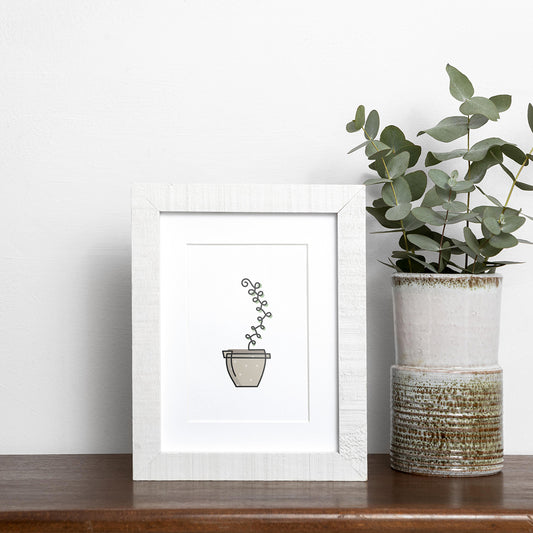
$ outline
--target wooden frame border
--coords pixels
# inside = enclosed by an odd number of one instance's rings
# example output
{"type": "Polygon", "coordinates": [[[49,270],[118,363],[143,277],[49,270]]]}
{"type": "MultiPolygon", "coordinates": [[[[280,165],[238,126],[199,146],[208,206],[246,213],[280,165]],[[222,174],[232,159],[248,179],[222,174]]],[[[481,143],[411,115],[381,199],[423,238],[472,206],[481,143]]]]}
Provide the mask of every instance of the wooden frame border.
{"type": "Polygon", "coordinates": [[[362,185],[265,185],[135,184],[132,191],[132,227],[133,417],[133,478],[138,480],[367,480],[366,361],[366,283],[365,260],[365,193],[362,185]],[[337,453],[162,453],[161,447],[160,304],[160,264],[159,233],[161,212],[332,213],[337,214],[338,296],[338,364],[339,448],[337,453]]]}

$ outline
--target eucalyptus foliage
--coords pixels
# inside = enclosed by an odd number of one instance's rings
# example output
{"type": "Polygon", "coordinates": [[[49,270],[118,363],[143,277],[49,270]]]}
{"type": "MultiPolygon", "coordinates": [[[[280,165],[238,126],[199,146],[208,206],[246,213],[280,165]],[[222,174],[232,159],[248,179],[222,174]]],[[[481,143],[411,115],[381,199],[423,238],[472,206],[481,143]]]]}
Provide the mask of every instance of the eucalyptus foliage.
{"type": "MultiPolygon", "coordinates": [[[[370,163],[369,167],[377,176],[367,180],[365,185],[379,187],[381,194],[366,210],[389,232],[397,232],[400,236],[398,249],[392,252],[387,264],[400,272],[465,273],[477,274],[494,272],[496,268],[513,262],[496,259],[497,255],[504,249],[528,242],[518,238],[514,234],[530,217],[508,204],[515,188],[527,191],[533,190],[533,186],[519,180],[521,173],[533,158],[533,147],[527,154],[515,144],[497,137],[491,137],[472,142],[473,133],[490,121],[495,121],[511,106],[511,96],[504,94],[487,98],[475,95],[474,87],[467,77],[451,65],[447,65],[446,69],[450,82],[449,89],[452,96],[460,102],[459,115],[445,118],[434,126],[418,133],[427,135],[439,142],[446,143],[462,139],[462,147],[446,151],[437,150],[426,153],[423,170],[415,168],[422,154],[421,146],[407,139],[398,126],[390,125],[380,130],[380,119],[377,111],[373,110],[367,115],[363,104],[357,108],[354,119],[345,126],[349,133],[362,131],[364,141],[348,153],[363,149],[370,163]],[[499,170],[497,179],[509,179],[509,191],[505,199],[499,200],[485,191],[483,181],[492,168],[499,170]],[[446,161],[456,161],[457,169],[450,172],[435,167],[446,161]],[[482,200],[479,205],[472,205],[475,198],[482,200]]],[[[533,106],[529,103],[527,113],[529,127],[533,133],[533,106]]]]}

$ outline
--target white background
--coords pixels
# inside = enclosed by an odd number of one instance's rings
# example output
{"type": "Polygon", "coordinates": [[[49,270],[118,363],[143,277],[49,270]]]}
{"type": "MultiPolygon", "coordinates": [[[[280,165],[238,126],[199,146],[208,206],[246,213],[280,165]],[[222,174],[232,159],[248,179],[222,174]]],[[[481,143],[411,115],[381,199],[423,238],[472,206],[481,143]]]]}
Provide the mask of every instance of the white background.
{"type": "MultiPolygon", "coordinates": [[[[457,111],[457,104],[448,94],[445,66],[448,61],[468,74],[481,96],[507,92],[514,96],[513,107],[501,117],[499,135],[530,149],[533,139],[525,119],[526,104],[533,99],[533,76],[530,57],[533,4],[527,0],[476,0],[359,2],[352,0],[224,0],[143,0],[0,0],[0,319],[0,453],[64,453],[127,452],[131,450],[130,209],[130,184],[137,181],[194,182],[361,183],[367,174],[366,162],[357,155],[345,155],[361,138],[343,131],[359,103],[378,108],[385,123],[400,124],[409,137],[457,111]]],[[[532,393],[533,247],[510,250],[509,256],[527,263],[505,269],[500,359],[505,373],[505,453],[533,453],[532,393]]],[[[388,383],[393,347],[388,270],[375,260],[386,257],[393,239],[382,235],[368,235],[368,348],[369,452],[384,452],[388,449],[389,417],[388,383]]],[[[508,177],[495,175],[490,192],[507,193],[508,177]]],[[[517,203],[533,214],[533,194],[519,193],[517,203]]],[[[522,228],[522,236],[533,240],[533,223],[522,228]]],[[[429,138],[419,137],[425,148],[435,146],[429,138]]],[[[533,182],[532,169],[525,169],[524,179],[533,182]]]]}
{"type": "Polygon", "coordinates": [[[338,450],[337,406],[336,233],[336,216],[329,214],[194,214],[166,213],[161,216],[162,406],[162,450],[172,452],[194,451],[207,452],[329,452],[338,450]],[[250,324],[257,325],[257,306],[240,281],[245,277],[260,283],[272,317],[264,320],[265,329],[254,348],[264,348],[270,355],[260,385],[256,388],[236,388],[229,377],[222,350],[247,348],[246,333],[251,333],[250,324]]]}

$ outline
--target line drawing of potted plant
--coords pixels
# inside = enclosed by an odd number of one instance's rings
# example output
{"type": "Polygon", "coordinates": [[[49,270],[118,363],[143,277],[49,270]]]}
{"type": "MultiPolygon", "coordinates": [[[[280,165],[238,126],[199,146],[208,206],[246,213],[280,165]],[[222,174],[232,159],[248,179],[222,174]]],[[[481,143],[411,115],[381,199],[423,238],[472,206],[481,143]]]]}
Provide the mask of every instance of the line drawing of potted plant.
{"type": "Polygon", "coordinates": [[[261,331],[267,329],[263,323],[264,319],[272,317],[272,313],[264,309],[268,304],[261,289],[261,283],[257,282],[253,283],[249,278],[243,278],[240,283],[244,287],[249,287],[247,292],[252,298],[252,302],[258,304],[256,311],[263,314],[257,317],[258,325],[252,325],[251,329],[253,333],[246,334],[245,337],[248,341],[247,349],[231,349],[221,351],[226,362],[226,367],[229,375],[236,387],[258,387],[261,381],[266,365],[266,360],[271,358],[271,354],[262,349],[255,349],[251,347],[256,345],[258,339],[262,339],[261,331]]]}

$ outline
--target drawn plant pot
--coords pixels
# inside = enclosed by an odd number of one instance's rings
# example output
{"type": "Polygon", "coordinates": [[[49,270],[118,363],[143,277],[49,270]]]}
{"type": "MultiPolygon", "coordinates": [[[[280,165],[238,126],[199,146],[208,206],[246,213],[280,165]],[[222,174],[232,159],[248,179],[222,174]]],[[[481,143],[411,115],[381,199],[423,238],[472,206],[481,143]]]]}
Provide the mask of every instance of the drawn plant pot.
{"type": "Polygon", "coordinates": [[[222,352],[226,362],[227,371],[236,387],[258,387],[263,375],[267,360],[272,356],[263,349],[236,349],[234,350],[225,350],[222,352]]]}
{"type": "Polygon", "coordinates": [[[257,282],[253,283],[248,277],[241,280],[242,287],[249,287],[247,292],[252,298],[252,302],[257,305],[255,309],[260,315],[256,317],[257,325],[251,325],[251,333],[246,334],[245,337],[248,342],[247,349],[222,350],[222,354],[226,361],[226,368],[233,382],[236,387],[258,387],[261,381],[266,365],[266,360],[271,358],[271,354],[266,353],[264,349],[252,349],[251,346],[255,346],[258,339],[262,339],[262,333],[266,328],[263,323],[264,319],[272,317],[272,312],[264,310],[268,303],[264,297],[264,293],[261,289],[261,283],[257,282]]]}

